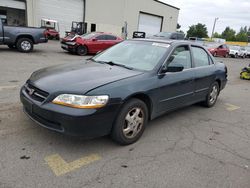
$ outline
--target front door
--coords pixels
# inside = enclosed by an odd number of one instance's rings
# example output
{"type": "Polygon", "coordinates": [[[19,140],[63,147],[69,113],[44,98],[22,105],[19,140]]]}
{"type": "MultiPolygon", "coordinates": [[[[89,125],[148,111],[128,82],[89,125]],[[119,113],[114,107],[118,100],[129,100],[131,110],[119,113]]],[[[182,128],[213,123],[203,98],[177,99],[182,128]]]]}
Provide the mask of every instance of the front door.
{"type": "Polygon", "coordinates": [[[159,76],[159,90],[158,107],[157,109],[158,113],[163,113],[170,110],[183,106],[187,105],[192,103],[194,94],[194,77],[195,75],[194,70],[192,67],[191,53],[188,45],[177,46],[171,55],[164,66],[168,70],[172,67],[181,66],[185,68],[180,72],[168,71],[165,74],[166,75],[159,76]]]}

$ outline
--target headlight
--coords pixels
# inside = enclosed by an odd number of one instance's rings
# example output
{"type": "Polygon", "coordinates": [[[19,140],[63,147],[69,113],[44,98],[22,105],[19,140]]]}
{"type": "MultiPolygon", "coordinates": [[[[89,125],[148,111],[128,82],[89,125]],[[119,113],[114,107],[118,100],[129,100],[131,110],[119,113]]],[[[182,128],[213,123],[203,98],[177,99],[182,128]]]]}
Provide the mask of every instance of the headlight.
{"type": "Polygon", "coordinates": [[[107,95],[93,96],[74,95],[72,94],[64,94],[57,96],[52,102],[55,104],[67,106],[75,108],[90,109],[90,108],[94,109],[95,108],[99,108],[104,107],[107,103],[109,98],[107,95]]]}

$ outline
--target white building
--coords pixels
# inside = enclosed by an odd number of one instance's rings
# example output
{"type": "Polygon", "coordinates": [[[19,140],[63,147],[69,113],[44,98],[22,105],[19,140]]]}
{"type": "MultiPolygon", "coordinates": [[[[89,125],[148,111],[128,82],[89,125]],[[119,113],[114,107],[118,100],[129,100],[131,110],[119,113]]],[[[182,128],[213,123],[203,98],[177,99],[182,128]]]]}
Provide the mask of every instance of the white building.
{"type": "Polygon", "coordinates": [[[0,0],[0,17],[6,20],[9,25],[23,25],[39,27],[41,26],[41,19],[45,18],[59,21],[60,31],[61,35],[70,30],[72,21],[83,22],[87,22],[87,31],[99,31],[110,32],[122,36],[124,29],[122,28],[127,28],[128,36],[131,37],[134,31],[142,31],[147,33],[147,35],[151,35],[161,31],[167,31],[171,32],[176,31],[176,27],[179,13],[179,8],[161,2],[157,0],[82,0],[0,0]]]}

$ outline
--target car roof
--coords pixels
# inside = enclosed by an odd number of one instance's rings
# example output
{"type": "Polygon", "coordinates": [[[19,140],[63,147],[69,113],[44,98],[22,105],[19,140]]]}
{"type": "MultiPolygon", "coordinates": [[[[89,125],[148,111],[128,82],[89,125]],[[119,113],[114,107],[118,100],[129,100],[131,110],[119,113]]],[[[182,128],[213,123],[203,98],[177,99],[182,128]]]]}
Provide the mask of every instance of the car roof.
{"type": "Polygon", "coordinates": [[[132,39],[132,41],[140,41],[151,42],[155,42],[168,44],[172,45],[185,44],[189,45],[191,44],[193,45],[202,47],[203,46],[199,44],[191,41],[183,40],[168,40],[164,39],[166,40],[162,39],[151,39],[147,38],[141,39],[137,38],[139,39],[132,39]]]}

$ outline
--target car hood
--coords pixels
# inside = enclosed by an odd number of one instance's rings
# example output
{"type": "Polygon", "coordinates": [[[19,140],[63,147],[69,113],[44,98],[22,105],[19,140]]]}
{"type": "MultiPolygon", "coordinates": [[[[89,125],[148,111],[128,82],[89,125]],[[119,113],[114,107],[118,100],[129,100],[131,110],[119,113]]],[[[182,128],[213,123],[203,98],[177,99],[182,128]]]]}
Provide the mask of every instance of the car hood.
{"type": "Polygon", "coordinates": [[[103,64],[91,62],[81,62],[79,63],[74,63],[63,65],[50,67],[38,70],[32,74],[28,82],[29,82],[34,86],[40,89],[49,93],[59,93],[63,92],[79,94],[84,94],[91,90],[107,84],[138,75],[143,74],[143,72],[132,70],[127,69],[122,67],[107,65],[109,64],[103,64]]]}

